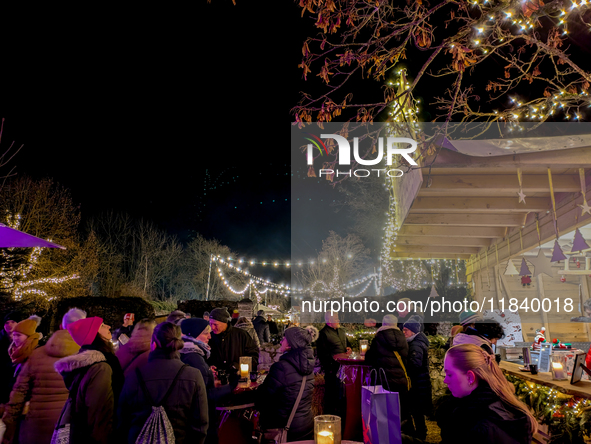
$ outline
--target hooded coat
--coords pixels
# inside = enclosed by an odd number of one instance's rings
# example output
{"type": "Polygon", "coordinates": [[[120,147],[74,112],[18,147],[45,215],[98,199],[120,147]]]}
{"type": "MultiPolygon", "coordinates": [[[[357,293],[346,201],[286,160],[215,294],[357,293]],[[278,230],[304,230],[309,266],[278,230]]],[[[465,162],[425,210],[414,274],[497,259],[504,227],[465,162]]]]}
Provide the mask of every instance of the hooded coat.
{"type": "MultiPolygon", "coordinates": [[[[206,391],[202,375],[197,369],[186,366],[177,381],[164,406],[165,410],[173,428],[176,444],[204,444],[208,426],[208,408],[206,391]]],[[[135,372],[126,379],[119,403],[118,414],[118,434],[122,442],[135,443],[141,430],[152,411],[152,407],[145,396],[135,372]]],[[[147,389],[153,401],[159,403],[170,388],[173,380],[183,365],[177,353],[172,355],[158,348],[150,353],[148,363],[140,369],[141,374],[147,389]]]]}
{"type": "Polygon", "coordinates": [[[312,394],[314,383],[314,377],[313,372],[315,360],[311,345],[303,348],[292,349],[283,354],[278,361],[272,365],[265,380],[256,392],[257,400],[255,404],[261,415],[260,420],[261,428],[268,429],[285,427],[298,396],[304,375],[307,376],[303,394],[288,432],[288,441],[295,441],[313,437],[314,418],[312,411],[312,394]]]}
{"type": "Polygon", "coordinates": [[[96,350],[84,349],[77,354],[60,359],[55,364],[55,369],[61,374],[74,402],[73,415],[75,419],[71,423],[71,442],[89,444],[108,444],[112,442],[113,420],[115,404],[115,399],[113,387],[113,371],[104,354],[96,350]],[[75,380],[80,380],[77,391],[73,392],[75,380]]]}
{"type": "Polygon", "coordinates": [[[261,344],[267,343],[271,341],[270,334],[270,328],[268,323],[263,316],[256,316],[252,322],[252,324],[258,336],[259,342],[261,344]]]}
{"type": "Polygon", "coordinates": [[[398,352],[405,366],[407,365],[408,348],[408,344],[404,335],[396,326],[386,327],[382,326],[377,332],[365,357],[365,362],[370,365],[378,371],[378,381],[379,379],[379,369],[383,369],[385,373],[387,381],[387,388],[391,391],[406,393],[408,384],[404,371],[400,362],[395,355],[394,351],[398,352]]]}
{"type": "Polygon", "coordinates": [[[480,381],[477,388],[469,395],[463,398],[455,398],[451,397],[438,409],[437,422],[441,429],[442,444],[461,443],[495,444],[499,443],[508,444],[529,444],[532,439],[532,435],[526,414],[503,402],[493,391],[486,382],[480,381]]]}
{"type": "Polygon", "coordinates": [[[11,428],[16,425],[22,414],[26,402],[30,402],[28,412],[21,422],[18,442],[25,444],[30,443],[49,444],[57,421],[68,397],[68,391],[61,376],[54,368],[54,364],[61,358],[78,353],[80,347],[76,344],[67,330],[58,330],[49,339],[46,345],[35,349],[20,373],[14,386],[3,418],[8,427],[5,436],[8,440],[12,437],[11,428]]]}

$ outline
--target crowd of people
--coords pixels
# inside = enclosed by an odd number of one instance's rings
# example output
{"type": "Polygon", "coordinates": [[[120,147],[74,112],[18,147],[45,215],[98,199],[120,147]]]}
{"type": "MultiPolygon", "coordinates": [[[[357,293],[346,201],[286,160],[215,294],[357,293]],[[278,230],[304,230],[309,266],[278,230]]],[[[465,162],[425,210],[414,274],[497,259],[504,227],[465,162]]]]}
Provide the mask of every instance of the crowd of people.
{"type": "MultiPolygon", "coordinates": [[[[4,382],[0,388],[1,419],[6,426],[2,444],[50,443],[54,434],[68,434],[72,443],[135,443],[140,436],[150,442],[148,423],[156,412],[165,412],[177,443],[218,443],[219,416],[216,407],[232,396],[239,379],[240,357],[252,357],[252,371],[257,371],[260,347],[278,333],[277,326],[260,311],[253,319],[231,315],[229,309],[218,307],[198,318],[175,310],[159,325],[154,319],[141,319],[136,324],[133,312],[125,314],[123,326],[114,331],[98,317],[88,317],[83,310],[73,308],[64,315],[59,329],[40,347],[41,334],[37,332],[40,318],[13,311],[4,317],[4,329],[0,333],[0,368],[4,382]]],[[[452,396],[435,413],[444,442],[529,443],[538,425],[527,408],[515,397],[513,387],[503,376],[491,346],[504,335],[501,325],[466,311],[452,332],[445,360],[445,379],[452,396]]],[[[336,313],[326,313],[324,328],[291,326],[285,329],[278,350],[280,357],[269,369],[263,383],[257,388],[255,406],[259,413],[261,431],[287,429],[287,441],[313,439],[313,395],[318,364],[324,377],[323,413],[342,415],[344,403],[339,359],[351,356],[351,345],[336,313]]],[[[427,434],[425,417],[432,414],[431,379],[429,369],[429,343],[422,317],[415,313],[384,316],[365,356],[366,363],[385,375],[385,389],[399,393],[402,434],[405,442],[423,443],[427,434]]]]}

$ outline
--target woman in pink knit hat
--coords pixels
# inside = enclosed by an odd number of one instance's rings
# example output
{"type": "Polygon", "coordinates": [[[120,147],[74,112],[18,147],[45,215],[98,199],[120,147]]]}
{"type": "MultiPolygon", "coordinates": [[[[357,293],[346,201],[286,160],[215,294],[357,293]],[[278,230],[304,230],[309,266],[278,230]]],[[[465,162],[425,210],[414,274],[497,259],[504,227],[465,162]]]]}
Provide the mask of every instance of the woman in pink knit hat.
{"type": "Polygon", "coordinates": [[[68,331],[76,343],[81,347],[79,353],[59,360],[55,364],[56,371],[61,374],[67,387],[71,393],[62,413],[62,417],[57,425],[58,429],[66,423],[70,423],[70,442],[90,444],[107,444],[112,442],[113,418],[119,394],[123,384],[123,374],[118,359],[114,354],[111,339],[110,326],[104,324],[102,319],[98,317],[91,317],[74,322],[67,326],[68,331]]]}

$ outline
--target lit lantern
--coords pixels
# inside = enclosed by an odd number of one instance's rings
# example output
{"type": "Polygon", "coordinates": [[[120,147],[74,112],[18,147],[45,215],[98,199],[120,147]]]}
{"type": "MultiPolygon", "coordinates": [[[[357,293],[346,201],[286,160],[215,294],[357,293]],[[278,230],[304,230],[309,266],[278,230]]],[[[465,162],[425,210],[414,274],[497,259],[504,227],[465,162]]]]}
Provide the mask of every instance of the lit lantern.
{"type": "Polygon", "coordinates": [[[341,418],[333,415],[323,415],[314,417],[314,426],[315,444],[341,444],[341,418]]]}

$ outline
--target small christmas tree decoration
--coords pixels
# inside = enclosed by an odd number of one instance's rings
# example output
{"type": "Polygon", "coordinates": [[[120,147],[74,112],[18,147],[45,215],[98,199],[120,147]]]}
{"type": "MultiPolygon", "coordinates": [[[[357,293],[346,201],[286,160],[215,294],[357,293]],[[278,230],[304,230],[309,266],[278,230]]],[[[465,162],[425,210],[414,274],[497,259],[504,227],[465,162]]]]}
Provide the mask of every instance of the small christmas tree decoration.
{"type": "Polygon", "coordinates": [[[429,298],[434,297],[439,297],[439,295],[436,290],[435,286],[433,283],[431,290],[430,295],[429,293],[429,298]]]}
{"type": "Polygon", "coordinates": [[[567,258],[564,254],[559,244],[557,238],[555,241],[551,262],[557,262],[561,260],[566,260],[567,258]]]}
{"type": "Polygon", "coordinates": [[[590,248],[583,237],[578,227],[575,231],[572,248],[571,251],[580,251],[585,250],[590,248]]]}
{"type": "Polygon", "coordinates": [[[530,270],[527,265],[525,258],[522,258],[521,266],[519,274],[521,276],[525,276],[530,275],[532,274],[530,270]]]}
{"type": "Polygon", "coordinates": [[[509,259],[505,270],[504,275],[515,275],[519,274],[518,270],[516,268],[511,259],[509,259]]]}

